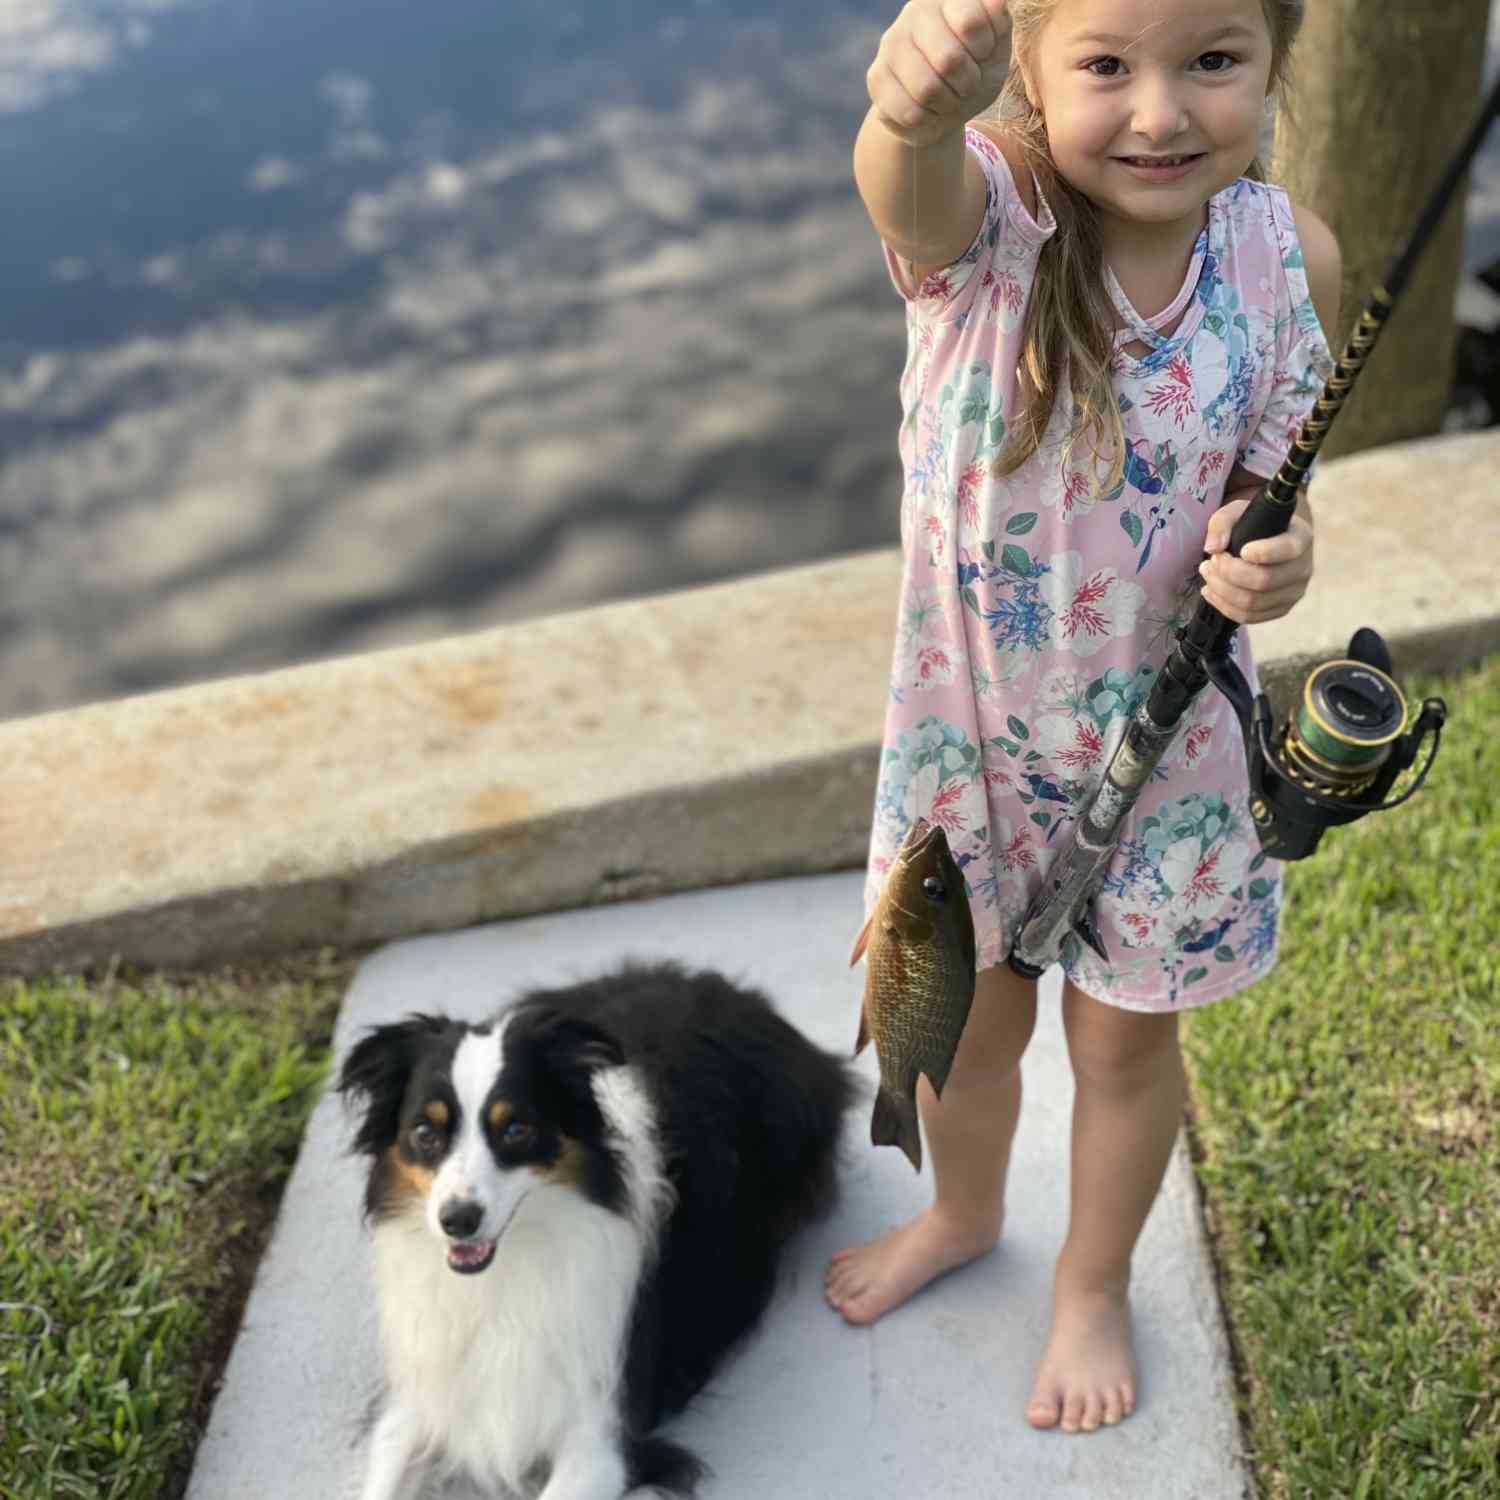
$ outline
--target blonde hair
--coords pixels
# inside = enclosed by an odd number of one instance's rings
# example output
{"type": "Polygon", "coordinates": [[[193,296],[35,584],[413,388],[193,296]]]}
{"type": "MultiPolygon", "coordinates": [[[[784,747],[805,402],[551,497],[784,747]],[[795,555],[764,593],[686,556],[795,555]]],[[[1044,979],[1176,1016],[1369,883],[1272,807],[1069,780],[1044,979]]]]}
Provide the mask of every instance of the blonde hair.
{"type": "MultiPolygon", "coordinates": [[[[997,477],[1013,473],[1038,450],[1054,414],[1064,380],[1070,384],[1075,410],[1064,453],[1064,462],[1080,437],[1091,441],[1095,479],[1100,459],[1107,452],[1111,464],[1100,493],[1110,494],[1122,480],[1125,456],[1124,431],[1110,379],[1117,316],[1103,279],[1103,248],[1097,212],[1092,203],[1059,175],[1051,157],[1043,114],[1029,101],[1021,66],[1057,0],[1008,0],[1013,26],[1013,55],[1009,74],[992,116],[1021,149],[1056,220],[1057,229],[1042,249],[1025,317],[1018,374],[1023,406],[993,467],[997,477]]],[[[1280,104],[1289,80],[1289,54],[1303,20],[1304,0],[1261,0],[1273,43],[1268,93],[1280,104]]],[[[1264,171],[1258,156],[1245,175],[1264,181],[1264,171]]]]}

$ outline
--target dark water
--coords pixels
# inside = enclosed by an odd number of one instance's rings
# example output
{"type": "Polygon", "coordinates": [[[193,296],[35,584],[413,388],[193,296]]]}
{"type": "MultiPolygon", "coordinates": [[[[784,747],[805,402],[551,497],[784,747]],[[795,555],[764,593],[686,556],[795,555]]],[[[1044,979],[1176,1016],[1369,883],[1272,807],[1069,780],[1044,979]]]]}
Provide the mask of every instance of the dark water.
{"type": "MultiPolygon", "coordinates": [[[[423,0],[38,0],[0,15],[0,717],[422,638],[896,542],[895,384],[904,346],[901,316],[850,181],[849,151],[864,105],[864,72],[894,0],[423,0]]],[[[1500,179],[1492,156],[1477,179],[1471,262],[1500,254],[1500,179]]]]}

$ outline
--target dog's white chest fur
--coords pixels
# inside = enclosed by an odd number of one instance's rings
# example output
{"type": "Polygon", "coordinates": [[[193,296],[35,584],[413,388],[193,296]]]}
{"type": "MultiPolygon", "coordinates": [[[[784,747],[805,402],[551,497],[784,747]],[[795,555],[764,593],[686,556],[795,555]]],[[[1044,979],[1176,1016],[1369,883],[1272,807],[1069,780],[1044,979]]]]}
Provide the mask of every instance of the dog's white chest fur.
{"type": "Polygon", "coordinates": [[[491,1267],[474,1277],[455,1274],[445,1262],[443,1250],[417,1214],[386,1222],[373,1235],[379,1316],[392,1395],[419,1433],[421,1443],[476,1478],[498,1480],[515,1489],[538,1462],[552,1459],[570,1427],[613,1422],[628,1325],[645,1249],[641,1233],[629,1219],[602,1209],[564,1188],[540,1186],[529,1195],[504,1234],[491,1267]]]}

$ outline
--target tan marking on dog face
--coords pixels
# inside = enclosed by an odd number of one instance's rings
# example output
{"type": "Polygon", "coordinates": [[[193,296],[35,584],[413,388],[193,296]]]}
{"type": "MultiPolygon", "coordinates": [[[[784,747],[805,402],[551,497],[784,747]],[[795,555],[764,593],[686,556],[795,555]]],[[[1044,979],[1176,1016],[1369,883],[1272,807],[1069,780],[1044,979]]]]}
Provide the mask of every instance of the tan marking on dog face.
{"type": "Polygon", "coordinates": [[[514,1106],[509,1100],[497,1099],[491,1105],[488,1112],[488,1118],[490,1126],[497,1131],[503,1130],[514,1114],[514,1106]]]}
{"type": "Polygon", "coordinates": [[[541,1174],[548,1182],[580,1188],[584,1185],[586,1177],[586,1152],[577,1140],[563,1136],[557,1159],[541,1174]]]}
{"type": "Polygon", "coordinates": [[[446,1102],[440,1099],[434,1099],[426,1105],[423,1112],[425,1117],[431,1124],[440,1129],[446,1129],[450,1116],[449,1108],[446,1102]]]}
{"type": "Polygon", "coordinates": [[[436,1174],[428,1167],[405,1160],[394,1145],[385,1154],[384,1165],[393,1196],[417,1198],[425,1201],[431,1191],[436,1174]]]}

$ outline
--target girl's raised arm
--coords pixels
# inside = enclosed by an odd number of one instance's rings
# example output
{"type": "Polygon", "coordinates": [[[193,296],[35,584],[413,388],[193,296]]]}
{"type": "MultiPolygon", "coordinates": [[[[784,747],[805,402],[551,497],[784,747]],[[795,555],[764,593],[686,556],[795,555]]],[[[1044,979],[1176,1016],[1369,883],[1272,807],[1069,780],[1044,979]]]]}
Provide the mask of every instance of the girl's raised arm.
{"type": "Polygon", "coordinates": [[[1005,0],[910,0],[882,39],[866,79],[872,105],[857,137],[854,154],[855,180],[872,221],[885,243],[921,270],[947,266],[968,248],[983,219],[987,194],[982,174],[964,148],[963,127],[997,98],[1009,68],[1011,24],[1005,0]]]}

